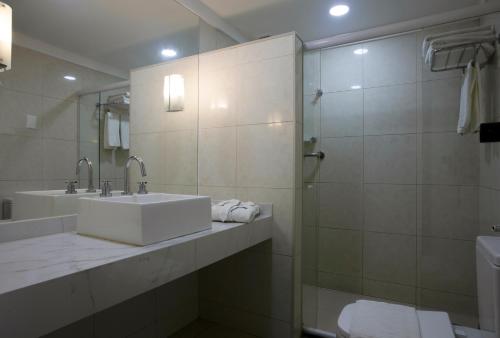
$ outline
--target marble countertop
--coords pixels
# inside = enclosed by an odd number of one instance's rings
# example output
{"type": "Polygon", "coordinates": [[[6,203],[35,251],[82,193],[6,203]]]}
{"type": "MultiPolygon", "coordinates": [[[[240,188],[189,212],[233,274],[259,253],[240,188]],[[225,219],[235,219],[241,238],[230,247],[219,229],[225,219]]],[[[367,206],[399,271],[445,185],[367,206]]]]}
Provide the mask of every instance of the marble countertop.
{"type": "Polygon", "coordinates": [[[134,246],[79,235],[75,233],[62,233],[46,236],[15,241],[0,244],[0,337],[36,337],[54,330],[195,271],[227,257],[271,238],[272,226],[271,206],[263,207],[263,213],[251,224],[212,222],[212,229],[142,247],[134,246]],[[30,325],[23,324],[25,318],[30,318],[30,325]]]}

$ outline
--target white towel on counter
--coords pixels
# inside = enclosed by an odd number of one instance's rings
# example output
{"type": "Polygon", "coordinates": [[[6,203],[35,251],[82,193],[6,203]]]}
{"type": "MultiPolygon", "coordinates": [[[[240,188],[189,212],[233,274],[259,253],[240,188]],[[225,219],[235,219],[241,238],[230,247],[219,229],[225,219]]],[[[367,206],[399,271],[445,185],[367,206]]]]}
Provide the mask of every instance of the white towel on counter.
{"type": "Polygon", "coordinates": [[[468,65],[465,72],[461,91],[460,104],[459,119],[457,129],[457,133],[462,135],[464,134],[477,132],[479,128],[481,109],[480,105],[481,95],[481,88],[480,70],[478,64],[474,65],[471,60],[468,65]]]}
{"type": "Polygon", "coordinates": [[[373,301],[360,300],[355,303],[354,311],[350,326],[350,338],[421,338],[420,328],[416,310],[412,307],[373,301]]]}
{"type": "Polygon", "coordinates": [[[120,116],[120,134],[121,148],[125,150],[128,150],[130,146],[129,145],[129,132],[130,134],[129,125],[129,114],[127,113],[121,113],[120,116]]]}
{"type": "Polygon", "coordinates": [[[243,202],[239,200],[235,199],[223,201],[217,203],[212,206],[212,220],[222,222],[229,222],[248,223],[253,221],[260,213],[260,209],[258,205],[252,202],[243,202]]]}
{"type": "Polygon", "coordinates": [[[104,149],[115,149],[121,145],[120,136],[120,117],[118,113],[108,111],[105,113],[104,124],[104,149]]]}

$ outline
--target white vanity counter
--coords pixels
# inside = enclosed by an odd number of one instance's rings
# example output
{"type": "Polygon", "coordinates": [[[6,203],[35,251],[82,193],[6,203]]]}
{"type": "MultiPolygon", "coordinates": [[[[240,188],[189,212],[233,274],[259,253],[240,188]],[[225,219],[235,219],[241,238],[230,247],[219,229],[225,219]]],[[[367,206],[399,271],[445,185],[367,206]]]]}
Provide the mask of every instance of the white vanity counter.
{"type": "Polygon", "coordinates": [[[146,246],[140,247],[82,236],[75,233],[63,233],[9,242],[0,244],[0,337],[38,337],[135,296],[190,273],[271,238],[272,217],[271,206],[264,205],[260,216],[251,224],[213,222],[212,229],[146,246]]]}

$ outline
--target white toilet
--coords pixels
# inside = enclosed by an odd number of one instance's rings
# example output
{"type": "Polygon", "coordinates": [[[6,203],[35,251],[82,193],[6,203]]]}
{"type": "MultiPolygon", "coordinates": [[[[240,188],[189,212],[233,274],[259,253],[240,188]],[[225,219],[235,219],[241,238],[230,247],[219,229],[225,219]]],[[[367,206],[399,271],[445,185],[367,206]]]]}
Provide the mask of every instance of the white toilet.
{"type": "MultiPolygon", "coordinates": [[[[434,311],[417,311],[418,321],[420,325],[421,333],[421,338],[500,338],[500,237],[481,236],[476,239],[476,265],[478,297],[478,306],[479,322],[481,331],[467,328],[453,327],[447,313],[434,311]]],[[[338,319],[338,334],[343,338],[350,338],[349,333],[352,315],[355,304],[350,304],[344,307],[338,319]]]]}

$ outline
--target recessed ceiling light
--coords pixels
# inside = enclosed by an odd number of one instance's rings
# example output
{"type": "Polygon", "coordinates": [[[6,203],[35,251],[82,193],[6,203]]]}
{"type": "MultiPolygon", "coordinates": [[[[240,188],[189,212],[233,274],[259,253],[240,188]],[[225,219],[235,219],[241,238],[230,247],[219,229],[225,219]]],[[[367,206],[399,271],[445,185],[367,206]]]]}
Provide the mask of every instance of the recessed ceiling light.
{"type": "Polygon", "coordinates": [[[175,50],[171,49],[163,49],[161,52],[162,55],[166,57],[174,57],[178,54],[177,53],[175,50]]]}
{"type": "Polygon", "coordinates": [[[354,51],[353,53],[357,55],[362,55],[368,53],[368,49],[364,48],[360,48],[355,50],[354,51]]]}
{"type": "Polygon", "coordinates": [[[71,81],[75,81],[76,79],[76,77],[72,75],[66,75],[65,74],[64,79],[71,81]]]}
{"type": "Polygon", "coordinates": [[[332,7],[331,6],[329,13],[331,14],[329,15],[335,16],[337,17],[342,16],[348,13],[350,9],[349,6],[345,5],[336,5],[332,7]]]}
{"type": "Polygon", "coordinates": [[[362,85],[353,85],[352,84],[351,89],[356,90],[363,88],[360,86],[362,85]]]}

